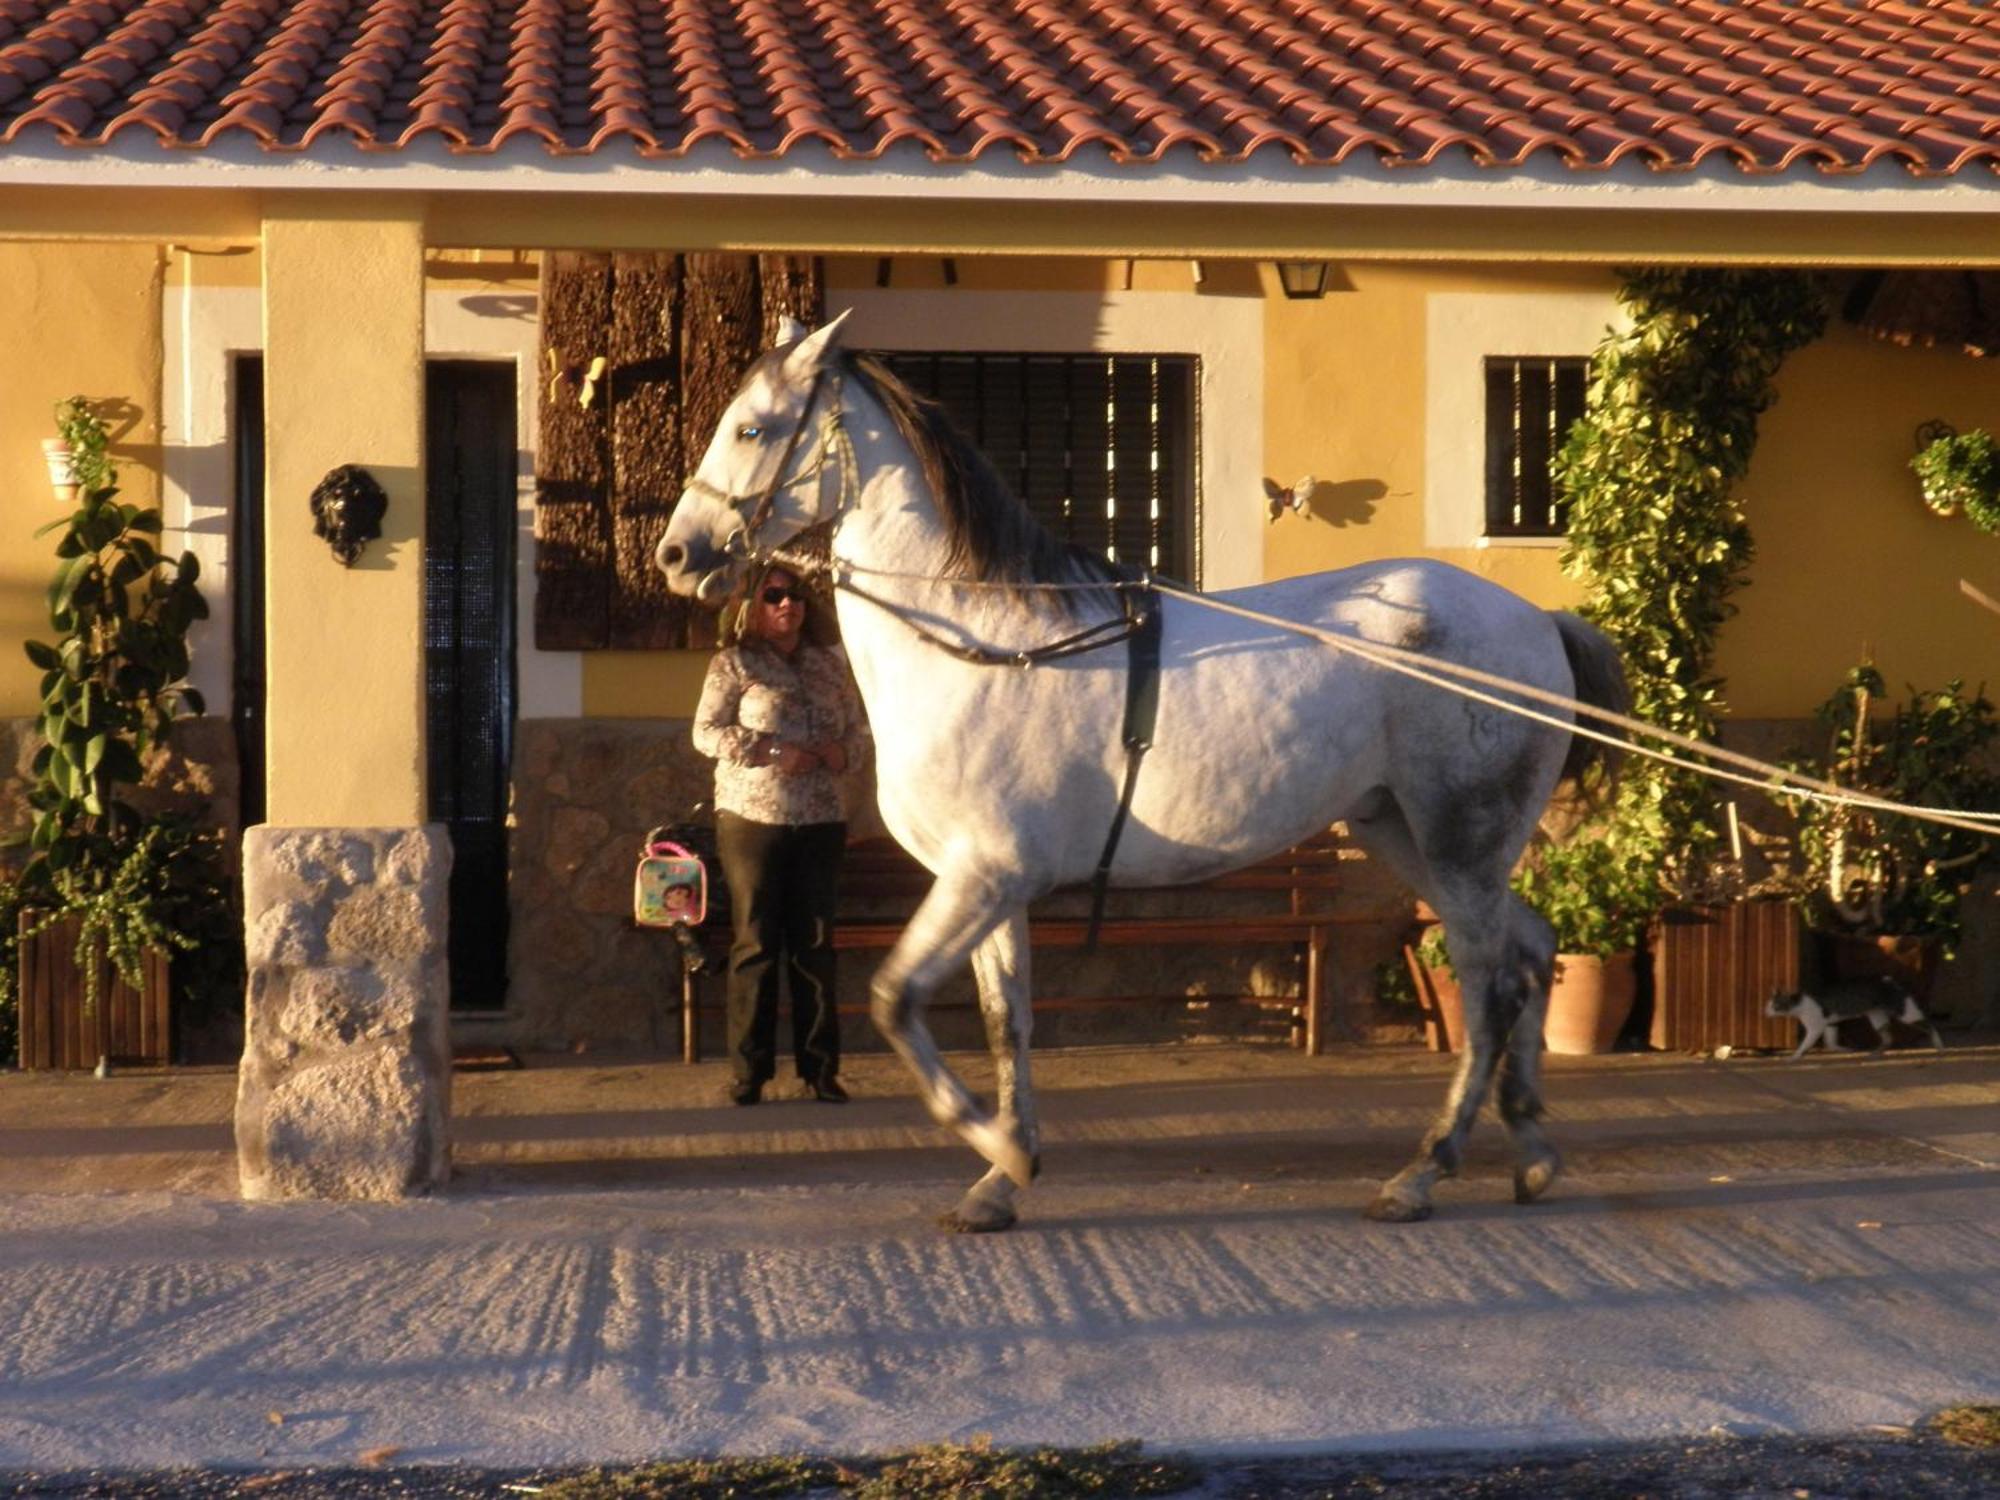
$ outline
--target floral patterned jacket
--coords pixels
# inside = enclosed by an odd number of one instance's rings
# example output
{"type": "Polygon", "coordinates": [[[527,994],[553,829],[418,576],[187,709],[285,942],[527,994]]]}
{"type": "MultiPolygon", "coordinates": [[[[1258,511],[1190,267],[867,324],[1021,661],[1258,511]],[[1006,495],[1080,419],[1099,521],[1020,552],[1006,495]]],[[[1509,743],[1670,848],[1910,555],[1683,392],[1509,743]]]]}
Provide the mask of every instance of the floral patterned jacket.
{"type": "Polygon", "coordinates": [[[715,808],[758,822],[791,825],[845,821],[841,783],[847,778],[821,766],[797,775],[787,775],[758,755],[768,736],[795,744],[838,742],[845,753],[849,772],[860,769],[871,745],[866,719],[842,652],[801,643],[790,658],[759,642],[719,649],[710,664],[694,723],[693,740],[698,751],[715,760],[715,808]]]}

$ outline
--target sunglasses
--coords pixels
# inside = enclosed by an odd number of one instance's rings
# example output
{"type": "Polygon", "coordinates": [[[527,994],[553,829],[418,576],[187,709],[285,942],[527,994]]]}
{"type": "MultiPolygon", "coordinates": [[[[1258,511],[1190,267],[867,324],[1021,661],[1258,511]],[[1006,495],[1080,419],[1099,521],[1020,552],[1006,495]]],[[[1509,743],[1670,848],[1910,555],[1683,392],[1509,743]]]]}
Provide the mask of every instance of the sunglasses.
{"type": "Polygon", "coordinates": [[[768,606],[777,606],[789,602],[806,603],[806,594],[801,589],[779,586],[771,586],[763,589],[760,596],[762,603],[768,606]]]}

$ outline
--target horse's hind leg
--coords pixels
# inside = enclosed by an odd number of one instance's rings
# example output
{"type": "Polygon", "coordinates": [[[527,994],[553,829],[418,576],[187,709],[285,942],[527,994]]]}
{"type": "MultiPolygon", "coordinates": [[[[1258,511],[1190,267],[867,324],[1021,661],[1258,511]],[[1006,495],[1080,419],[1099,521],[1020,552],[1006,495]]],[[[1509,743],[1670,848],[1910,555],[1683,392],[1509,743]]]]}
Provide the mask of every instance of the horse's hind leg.
{"type": "Polygon", "coordinates": [[[1431,1192],[1438,1181],[1457,1174],[1472,1125],[1490,1089],[1499,1061],[1527,999],[1506,961],[1508,946],[1498,910],[1482,921],[1475,912],[1454,913],[1441,907],[1454,966],[1461,982],[1465,1016],[1465,1047],[1443,1108],[1421,1142],[1416,1158],[1384,1186],[1365,1212],[1370,1219],[1393,1222],[1413,1222],[1428,1218],[1433,1211],[1431,1192]]]}
{"type": "MultiPolygon", "coordinates": [[[[1029,1074],[1031,1014],[1030,957],[1025,910],[1015,910],[973,951],[972,960],[987,1037],[996,1068],[998,1116],[1011,1121],[1030,1154],[1031,1171],[1039,1167],[1038,1131],[1029,1074]]],[[[1017,1184],[1000,1166],[993,1166],[940,1221],[943,1227],[958,1232],[991,1232],[1010,1228],[1017,1218],[1014,1206],[1017,1184]]]]}
{"type": "MultiPolygon", "coordinates": [[[[872,981],[871,1012],[876,1025],[918,1077],[923,1101],[933,1118],[957,1131],[978,1153],[1020,1187],[1027,1186],[1033,1174],[1033,1148],[1018,1118],[1010,1113],[991,1116],[944,1063],[923,1014],[939,983],[961,967],[996,927],[1020,921],[1021,903],[1004,898],[990,883],[973,876],[941,874],[872,981]]],[[[1025,1079],[1017,1079],[1018,1092],[1026,1094],[1025,1079]]]]}
{"type": "Polygon", "coordinates": [[[1513,947],[1525,997],[1500,1061],[1497,1088],[1497,1107],[1512,1141],[1515,1156],[1514,1193],[1516,1203],[1530,1203],[1551,1187],[1561,1173],[1561,1158],[1540,1124],[1545,1108],[1540,1091],[1544,1028],[1556,940],[1548,923],[1516,898],[1510,898],[1513,907],[1513,947]]]}
{"type": "Polygon", "coordinates": [[[1373,1219],[1396,1222],[1422,1221],[1433,1212],[1431,1193],[1437,1181],[1456,1174],[1474,1121],[1501,1068],[1500,1110],[1516,1146],[1516,1198],[1532,1197],[1550,1185],[1559,1170],[1559,1158],[1540,1128],[1539,1068],[1542,1025],[1554,948],[1552,930],[1506,888],[1504,865],[1496,858],[1490,870],[1438,868],[1447,861],[1426,859],[1401,807],[1385,798],[1349,825],[1366,848],[1380,856],[1436,908],[1442,918],[1464,998],[1466,1045],[1444,1105],[1409,1166],[1386,1183],[1365,1212],[1373,1219]]]}

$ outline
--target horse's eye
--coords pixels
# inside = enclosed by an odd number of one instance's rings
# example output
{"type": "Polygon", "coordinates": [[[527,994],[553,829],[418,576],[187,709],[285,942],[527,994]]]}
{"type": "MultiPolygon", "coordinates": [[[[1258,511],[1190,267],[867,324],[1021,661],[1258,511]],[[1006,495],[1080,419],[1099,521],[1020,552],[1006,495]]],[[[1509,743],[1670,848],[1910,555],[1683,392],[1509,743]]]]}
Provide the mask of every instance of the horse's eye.
{"type": "Polygon", "coordinates": [[[739,428],[737,435],[740,440],[753,441],[761,437],[762,428],[755,425],[747,425],[739,428]]]}

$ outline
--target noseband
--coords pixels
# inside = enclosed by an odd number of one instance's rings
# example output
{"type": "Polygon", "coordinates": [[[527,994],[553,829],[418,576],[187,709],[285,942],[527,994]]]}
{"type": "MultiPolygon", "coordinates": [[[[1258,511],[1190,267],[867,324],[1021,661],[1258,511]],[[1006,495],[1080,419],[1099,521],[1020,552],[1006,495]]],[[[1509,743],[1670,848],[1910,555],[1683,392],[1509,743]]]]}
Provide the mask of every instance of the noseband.
{"type": "Polygon", "coordinates": [[[730,537],[726,546],[732,557],[751,558],[760,554],[754,540],[773,512],[779,493],[821,478],[830,460],[838,457],[840,487],[830,519],[838,519],[859,487],[858,468],[851,439],[846,432],[839,376],[834,374],[830,404],[820,423],[818,451],[800,470],[786,477],[827,384],[828,373],[824,367],[817,372],[798,422],[785,446],[771,482],[757,493],[729,492],[694,475],[687,478],[683,488],[726,506],[741,518],[744,525],[730,537]]]}

